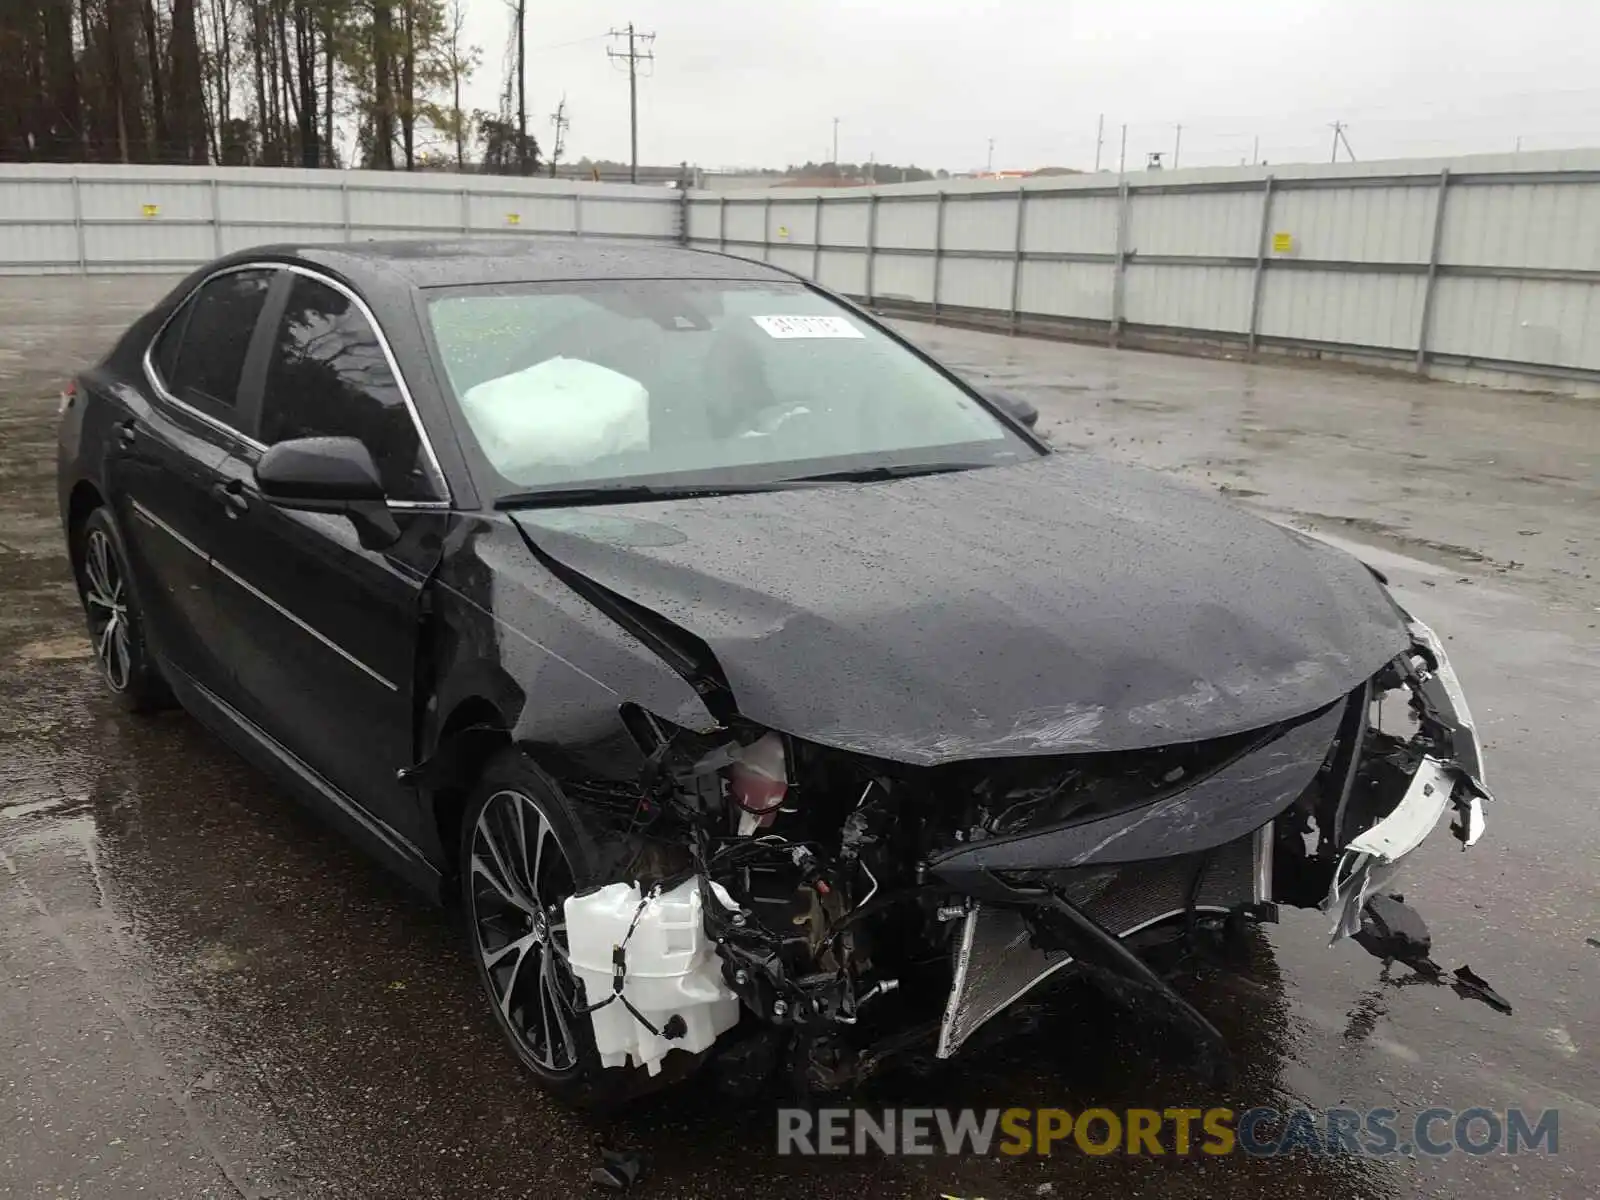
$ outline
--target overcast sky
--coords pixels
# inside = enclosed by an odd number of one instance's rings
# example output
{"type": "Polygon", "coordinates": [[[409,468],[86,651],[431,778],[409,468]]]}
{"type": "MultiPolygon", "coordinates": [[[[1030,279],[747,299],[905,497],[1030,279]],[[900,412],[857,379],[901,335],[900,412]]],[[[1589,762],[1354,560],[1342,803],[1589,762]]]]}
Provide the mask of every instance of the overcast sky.
{"type": "MultiPolygon", "coordinates": [[[[1600,145],[1600,0],[1006,0],[587,0],[579,4],[528,0],[529,128],[548,146],[551,114],[565,93],[571,124],[566,157],[628,158],[627,77],[606,58],[606,29],[628,23],[657,34],[650,77],[640,80],[640,161],[651,165],[687,161],[704,167],[773,166],[829,158],[833,117],[839,117],[839,157],[965,170],[984,166],[991,137],[996,169],[1095,165],[1097,115],[1106,117],[1102,165],[1116,166],[1121,126],[1127,123],[1130,167],[1154,149],[1170,155],[1183,123],[1180,165],[1237,164],[1260,138],[1260,157],[1270,162],[1328,160],[1334,120],[1346,122],[1349,145],[1359,159],[1490,151],[1600,145]]],[[[505,0],[465,0],[469,39],[483,48],[483,64],[470,89],[473,106],[496,109],[511,26],[505,0]]]]}

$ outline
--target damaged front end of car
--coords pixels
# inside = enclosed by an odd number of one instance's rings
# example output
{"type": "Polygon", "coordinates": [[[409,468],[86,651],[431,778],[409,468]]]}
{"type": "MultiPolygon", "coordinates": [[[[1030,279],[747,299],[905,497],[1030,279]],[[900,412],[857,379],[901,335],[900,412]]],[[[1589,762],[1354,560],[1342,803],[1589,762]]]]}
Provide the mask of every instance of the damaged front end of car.
{"type": "Polygon", "coordinates": [[[714,732],[688,731],[632,706],[623,715],[648,764],[637,796],[610,795],[611,832],[625,849],[610,884],[566,901],[572,958],[594,968],[581,974],[605,1065],[645,1065],[653,1075],[672,1048],[721,1055],[746,1082],[785,1068],[808,1090],[849,1087],[898,1055],[950,1058],[982,1027],[1054,975],[1081,974],[1146,1017],[1184,1030],[1205,1073],[1223,1073],[1227,1051],[1217,1030],[1163,977],[1155,948],[1193,940],[1199,931],[1277,918],[1277,904],[1324,908],[1335,941],[1359,932],[1370,901],[1449,808],[1464,847],[1479,839],[1487,793],[1474,721],[1437,637],[1408,617],[1409,647],[1348,695],[1296,719],[1242,734],[1151,749],[911,764],[833,748],[748,722],[726,707],[714,732]],[[630,1000],[676,970],[676,991],[645,1013],[630,1000]],[[612,924],[590,922],[590,906],[612,905],[612,924]],[[671,933],[691,910],[699,927],[671,933]]]}

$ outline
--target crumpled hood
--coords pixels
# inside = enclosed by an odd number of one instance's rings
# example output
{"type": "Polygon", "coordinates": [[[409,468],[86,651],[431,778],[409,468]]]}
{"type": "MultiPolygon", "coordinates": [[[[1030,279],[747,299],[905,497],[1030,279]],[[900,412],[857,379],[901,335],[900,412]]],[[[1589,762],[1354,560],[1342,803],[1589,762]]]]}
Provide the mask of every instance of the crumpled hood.
{"type": "Polygon", "coordinates": [[[716,655],[741,715],[802,738],[892,760],[922,764],[969,758],[1133,749],[1226,735],[1307,713],[1351,690],[1409,644],[1402,617],[1370,572],[1351,556],[1154,473],[1067,451],[1031,463],[877,483],[578,509],[517,511],[512,516],[542,553],[700,637],[716,655]]]}

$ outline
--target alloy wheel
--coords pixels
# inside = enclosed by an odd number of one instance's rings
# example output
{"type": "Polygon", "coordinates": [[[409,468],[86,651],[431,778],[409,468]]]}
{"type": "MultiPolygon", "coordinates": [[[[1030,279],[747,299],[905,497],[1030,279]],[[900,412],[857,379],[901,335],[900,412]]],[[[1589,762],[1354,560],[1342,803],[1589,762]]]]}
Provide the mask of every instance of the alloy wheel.
{"type": "Polygon", "coordinates": [[[90,634],[96,656],[107,683],[115,693],[126,692],[132,677],[133,659],[126,586],[117,556],[107,535],[101,529],[92,529],[85,538],[83,567],[85,603],[90,634]]]}
{"type": "Polygon", "coordinates": [[[579,1066],[579,1052],[574,1030],[579,994],[568,960],[563,902],[576,889],[571,863],[544,813],[532,799],[518,791],[504,790],[492,794],[480,812],[471,840],[470,919],[486,982],[501,1019],[528,1058],[543,1071],[562,1074],[579,1066]]]}

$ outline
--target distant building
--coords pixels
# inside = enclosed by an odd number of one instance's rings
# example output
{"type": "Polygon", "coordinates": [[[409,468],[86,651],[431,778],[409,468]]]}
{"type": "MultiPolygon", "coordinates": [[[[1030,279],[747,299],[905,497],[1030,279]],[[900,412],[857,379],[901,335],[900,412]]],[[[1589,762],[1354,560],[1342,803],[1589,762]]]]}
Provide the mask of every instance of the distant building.
{"type": "Polygon", "coordinates": [[[1085,173],[1078,169],[1062,167],[1046,167],[1032,170],[1005,170],[988,172],[978,171],[952,174],[951,179],[980,180],[985,179],[998,180],[1075,175],[1085,173]]]}

